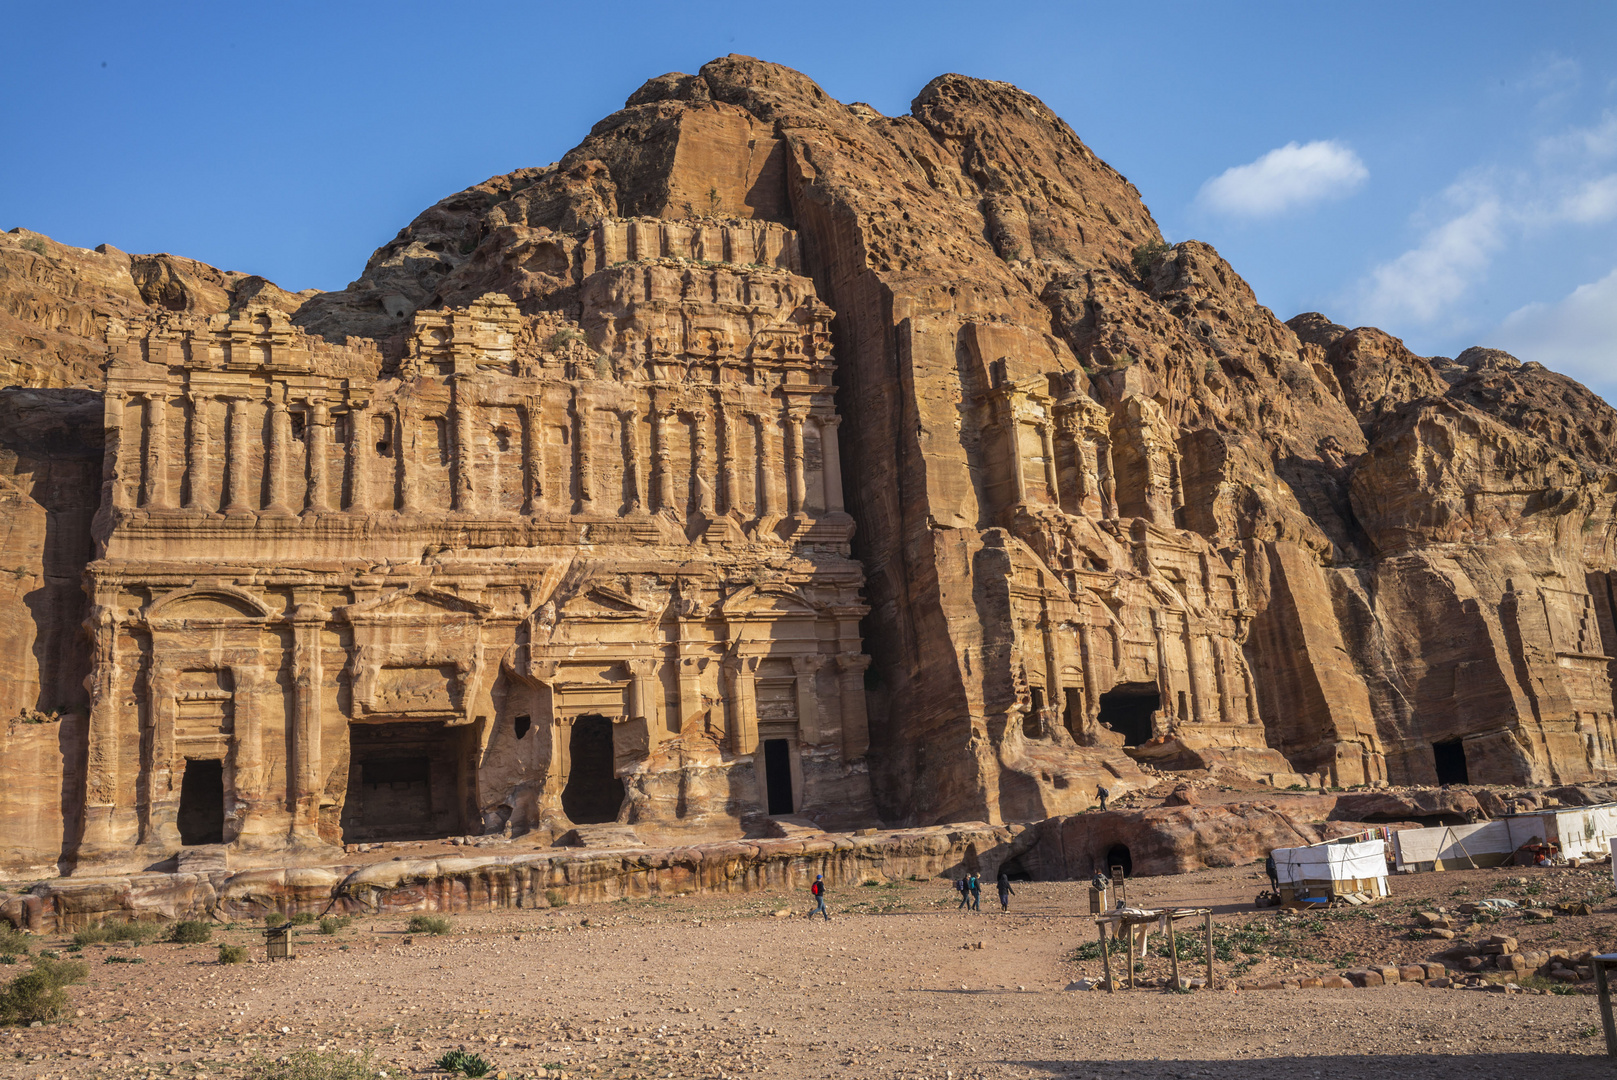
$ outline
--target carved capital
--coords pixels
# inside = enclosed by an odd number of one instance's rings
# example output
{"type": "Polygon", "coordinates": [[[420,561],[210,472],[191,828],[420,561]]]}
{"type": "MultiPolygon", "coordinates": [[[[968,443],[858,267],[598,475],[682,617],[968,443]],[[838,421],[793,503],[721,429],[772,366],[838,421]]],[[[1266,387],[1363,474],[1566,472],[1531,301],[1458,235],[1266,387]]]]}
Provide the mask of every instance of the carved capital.
{"type": "Polygon", "coordinates": [[[821,668],[826,658],[818,654],[806,654],[792,657],[793,666],[797,675],[802,676],[811,675],[821,668]]]}
{"type": "Polygon", "coordinates": [[[867,654],[847,652],[839,654],[836,659],[839,669],[843,672],[864,672],[871,664],[871,659],[867,654]]]}

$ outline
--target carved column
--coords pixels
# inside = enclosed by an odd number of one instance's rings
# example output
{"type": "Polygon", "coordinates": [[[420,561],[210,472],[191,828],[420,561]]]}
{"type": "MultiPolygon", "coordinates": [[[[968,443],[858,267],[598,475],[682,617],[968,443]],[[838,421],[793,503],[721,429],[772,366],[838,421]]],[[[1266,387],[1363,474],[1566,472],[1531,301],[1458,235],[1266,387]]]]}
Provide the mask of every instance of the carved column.
{"type": "Polygon", "coordinates": [[[364,512],[370,508],[369,446],[371,413],[368,407],[353,408],[349,414],[350,421],[349,442],[347,449],[348,492],[347,508],[353,511],[364,512]]]}
{"type": "Polygon", "coordinates": [[[1239,664],[1245,692],[1244,697],[1247,714],[1246,723],[1257,724],[1261,721],[1250,667],[1242,660],[1239,664]]]}
{"type": "Polygon", "coordinates": [[[1099,691],[1091,635],[1091,628],[1087,623],[1079,622],[1078,628],[1081,670],[1084,684],[1085,724],[1085,732],[1092,734],[1095,725],[1098,721],[1099,707],[1099,691]]]}
{"type": "Polygon", "coordinates": [[[719,495],[723,512],[730,513],[736,510],[739,502],[737,480],[735,468],[735,451],[733,434],[734,416],[721,405],[715,410],[720,426],[718,437],[720,490],[719,495]]]}
{"type": "Polygon", "coordinates": [[[209,482],[209,462],[213,454],[213,449],[209,442],[208,421],[208,409],[211,399],[206,395],[194,392],[190,395],[191,413],[186,468],[187,489],[185,493],[184,508],[192,510],[207,510],[206,499],[209,482]]]}
{"type": "Polygon", "coordinates": [[[868,750],[869,736],[864,680],[864,674],[871,662],[870,657],[861,653],[845,652],[837,656],[839,675],[839,698],[842,732],[842,753],[844,762],[852,762],[864,757],[868,750]]]}
{"type": "Polygon", "coordinates": [[[758,743],[755,690],[756,673],[760,657],[741,655],[727,658],[724,669],[731,684],[730,713],[732,720],[731,732],[733,751],[737,754],[751,754],[756,751],[758,743]]]}
{"type": "Polygon", "coordinates": [[[1012,470],[1014,497],[1016,505],[1026,502],[1026,481],[1021,453],[1020,428],[1020,421],[1012,404],[1008,401],[1005,406],[1005,418],[1004,429],[1008,446],[1007,459],[1012,470]]]}
{"type": "Polygon", "coordinates": [[[1197,638],[1193,628],[1191,614],[1187,611],[1180,614],[1183,621],[1187,673],[1189,681],[1190,701],[1193,721],[1198,724],[1205,722],[1200,660],[1196,646],[1197,638]]]}
{"type": "Polygon", "coordinates": [[[1060,507],[1061,503],[1052,430],[1048,423],[1039,425],[1043,453],[1045,476],[1049,499],[1055,506],[1060,507]]]}
{"type": "Polygon", "coordinates": [[[250,399],[239,397],[229,400],[229,431],[227,453],[227,484],[225,513],[234,515],[251,514],[255,508],[250,504],[248,434],[250,399]]]}
{"type": "MultiPolygon", "coordinates": [[[[1166,643],[1166,629],[1163,624],[1162,611],[1157,608],[1151,608],[1151,622],[1157,660],[1157,678],[1161,709],[1172,715],[1178,715],[1174,701],[1166,643]]],[[[1153,729],[1153,735],[1157,734],[1153,729]]]]}
{"type": "Polygon", "coordinates": [[[113,601],[117,592],[110,590],[97,596],[97,602],[85,624],[93,635],[91,672],[85,682],[89,693],[83,829],[81,855],[106,854],[123,848],[130,839],[124,819],[130,815],[130,807],[120,806],[123,711],[120,707],[121,662],[117,647],[120,625],[113,601]]]}
{"type": "Polygon", "coordinates": [[[661,511],[674,511],[673,481],[670,470],[667,429],[667,421],[670,414],[657,408],[652,414],[653,432],[653,463],[654,509],[661,511]]]}
{"type": "Polygon", "coordinates": [[[638,412],[633,408],[625,408],[618,411],[622,434],[625,476],[626,486],[630,492],[628,505],[630,513],[639,513],[642,509],[641,486],[641,469],[637,431],[638,412]]]}
{"type": "Polygon", "coordinates": [[[322,711],[324,682],[320,638],[328,614],[311,597],[299,598],[292,615],[294,646],[292,662],[293,700],[293,726],[291,774],[293,835],[313,839],[317,837],[320,798],[322,785],[322,711]]]}
{"type": "Polygon", "coordinates": [[[824,493],[827,514],[844,512],[844,496],[839,454],[838,430],[842,421],[840,416],[823,417],[820,422],[824,493]]]}
{"type": "Polygon", "coordinates": [[[265,673],[261,665],[236,665],[231,668],[233,687],[233,724],[234,792],[240,812],[238,841],[262,840],[270,830],[265,814],[270,808],[266,785],[266,774],[262,743],[262,716],[258,697],[265,673]]]}
{"type": "Polygon", "coordinates": [[[703,516],[711,518],[714,513],[714,502],[712,488],[705,475],[709,458],[710,433],[709,428],[710,414],[704,410],[698,410],[693,413],[695,436],[695,449],[693,455],[693,480],[696,486],[698,498],[698,509],[703,516]]]}
{"type": "Polygon", "coordinates": [[[777,476],[777,460],[773,452],[773,442],[769,434],[776,422],[772,415],[754,412],[750,414],[758,425],[758,452],[760,483],[758,498],[758,517],[762,520],[781,514],[780,500],[776,490],[777,476]]]}
{"type": "Polygon", "coordinates": [[[792,659],[795,675],[795,688],[800,744],[817,745],[825,741],[824,733],[820,729],[818,698],[816,691],[816,674],[823,664],[825,658],[817,654],[796,655],[792,659]]]}
{"type": "Polygon", "coordinates": [[[1227,668],[1228,641],[1221,637],[1209,637],[1209,644],[1211,648],[1219,710],[1219,721],[1226,723],[1234,722],[1235,717],[1231,699],[1227,668]]]}
{"type": "Polygon", "coordinates": [[[316,398],[309,401],[308,424],[306,431],[306,457],[308,490],[307,510],[312,513],[330,513],[329,475],[328,458],[331,433],[331,419],[328,406],[323,399],[316,398]]]}
{"type": "Polygon", "coordinates": [[[1109,438],[1101,437],[1095,443],[1103,515],[1108,519],[1116,519],[1118,515],[1114,469],[1109,438]]]}
{"type": "Polygon", "coordinates": [[[169,506],[168,461],[169,451],[167,433],[168,396],[160,392],[146,394],[146,429],[145,479],[143,505],[149,508],[165,508],[169,506]]]}
{"type": "Polygon", "coordinates": [[[666,737],[666,727],[661,721],[658,703],[657,661],[653,659],[632,659],[625,662],[630,676],[628,711],[629,719],[643,721],[646,727],[648,752],[654,750],[666,737]]]}
{"type": "Polygon", "coordinates": [[[102,484],[108,504],[114,510],[127,508],[130,504],[130,492],[125,478],[132,463],[125,453],[124,427],[126,394],[118,391],[109,391],[104,398],[104,428],[107,440],[103,452],[102,484]]]}
{"type": "Polygon", "coordinates": [[[472,400],[472,393],[463,376],[452,379],[452,397],[451,406],[454,418],[454,472],[452,494],[452,508],[459,513],[473,513],[477,510],[473,476],[474,437],[473,432],[476,406],[472,400]]]}
{"type": "Polygon", "coordinates": [[[592,510],[593,482],[591,424],[593,410],[575,391],[574,407],[576,428],[576,443],[580,513],[587,513],[592,510]]]}
{"type": "Polygon", "coordinates": [[[802,514],[804,510],[806,489],[804,467],[803,425],[806,418],[804,410],[788,410],[786,421],[786,456],[788,487],[788,513],[792,515],[802,514]]]}
{"type": "Polygon", "coordinates": [[[415,424],[416,416],[414,411],[401,404],[396,407],[395,420],[396,448],[400,494],[400,502],[404,511],[413,513],[419,509],[418,484],[421,468],[419,453],[421,440],[415,424]]]}
{"type": "Polygon", "coordinates": [[[285,402],[272,398],[270,404],[271,409],[268,446],[268,479],[269,503],[265,511],[267,515],[280,516],[289,516],[291,512],[287,503],[287,484],[289,445],[291,440],[290,427],[290,418],[285,402]]]}
{"type": "Polygon", "coordinates": [[[170,666],[153,661],[146,685],[150,736],[145,743],[148,755],[142,765],[146,781],[146,795],[141,833],[142,842],[178,846],[179,839],[176,826],[178,793],[175,789],[173,770],[175,755],[175,720],[177,711],[175,673],[170,666]]]}
{"type": "Polygon", "coordinates": [[[532,515],[543,509],[545,504],[544,479],[544,459],[542,413],[542,401],[537,394],[524,399],[522,409],[523,433],[523,476],[524,490],[523,513],[532,515]]]}

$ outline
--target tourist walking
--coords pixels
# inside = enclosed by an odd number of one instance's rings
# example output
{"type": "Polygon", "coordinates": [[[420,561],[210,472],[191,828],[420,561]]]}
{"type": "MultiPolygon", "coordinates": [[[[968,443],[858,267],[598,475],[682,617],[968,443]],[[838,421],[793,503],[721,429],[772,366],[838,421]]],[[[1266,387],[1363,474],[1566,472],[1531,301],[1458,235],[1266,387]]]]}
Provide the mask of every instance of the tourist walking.
{"type": "Polygon", "coordinates": [[[1278,875],[1278,867],[1272,850],[1267,856],[1265,866],[1267,875],[1271,885],[1271,889],[1278,893],[1280,886],[1278,875]]]}
{"type": "Polygon", "coordinates": [[[997,888],[999,900],[1003,911],[1008,911],[1009,898],[1014,892],[1011,886],[1008,874],[1002,867],[997,876],[997,888]]]}
{"type": "Polygon", "coordinates": [[[970,899],[969,882],[968,877],[963,877],[957,880],[955,886],[960,895],[960,901],[957,907],[957,912],[968,907],[970,903],[970,899]]]}
{"type": "Polygon", "coordinates": [[[971,903],[971,910],[980,912],[981,878],[975,871],[968,876],[968,883],[970,891],[971,903]]]}
{"type": "Polygon", "coordinates": [[[1096,794],[1099,802],[1099,809],[1104,812],[1107,808],[1107,800],[1110,794],[1107,788],[1098,785],[1096,794]]]}
{"type": "Polygon", "coordinates": [[[815,881],[811,887],[811,892],[816,901],[816,909],[808,914],[811,919],[814,913],[822,914],[827,922],[830,916],[824,902],[825,888],[823,881],[823,875],[817,875],[815,881]]]}

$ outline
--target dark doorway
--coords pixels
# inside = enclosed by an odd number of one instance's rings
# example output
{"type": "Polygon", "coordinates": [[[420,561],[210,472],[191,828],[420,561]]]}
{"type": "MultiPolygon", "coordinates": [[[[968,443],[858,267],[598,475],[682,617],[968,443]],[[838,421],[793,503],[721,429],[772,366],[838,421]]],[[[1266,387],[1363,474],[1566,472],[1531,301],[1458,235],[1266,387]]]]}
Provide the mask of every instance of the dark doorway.
{"type": "Polygon", "coordinates": [[[794,804],[789,742],[785,739],[769,739],[764,741],[765,776],[768,813],[772,815],[788,815],[794,812],[794,804]]]}
{"type": "Polygon", "coordinates": [[[462,765],[469,726],[451,727],[441,722],[390,721],[350,725],[349,785],[342,820],[344,842],[436,839],[463,832],[462,765]]]}
{"type": "Polygon", "coordinates": [[[1080,732],[1082,711],[1082,691],[1076,688],[1066,688],[1064,692],[1064,707],[1063,722],[1068,732],[1076,739],[1080,732]]]}
{"type": "Polygon", "coordinates": [[[596,715],[575,718],[569,740],[570,768],[567,784],[562,794],[562,808],[573,824],[592,824],[616,821],[625,796],[624,784],[615,774],[614,761],[615,754],[612,725],[609,719],[596,715]]]}
{"type": "Polygon", "coordinates": [[[1469,783],[1467,760],[1462,740],[1455,739],[1433,744],[1434,760],[1438,783],[1444,785],[1458,784],[1464,785],[1469,783]]]}
{"type": "Polygon", "coordinates": [[[1143,746],[1152,736],[1152,714],[1160,708],[1161,700],[1158,686],[1153,683],[1124,683],[1099,696],[1099,721],[1125,737],[1125,746],[1143,746]]]}
{"type": "Polygon", "coordinates": [[[189,846],[224,843],[224,809],[223,761],[219,760],[186,759],[181,785],[177,822],[182,844],[189,846]]]}
{"type": "Polygon", "coordinates": [[[1110,877],[1112,867],[1121,867],[1125,877],[1132,877],[1132,859],[1128,846],[1121,844],[1115,844],[1107,851],[1103,868],[1104,872],[1110,877]]]}
{"type": "Polygon", "coordinates": [[[1030,690],[1030,705],[1023,715],[1023,734],[1025,738],[1034,739],[1040,738],[1043,734],[1042,729],[1041,713],[1044,707],[1044,693],[1042,688],[1034,686],[1030,690]]]}

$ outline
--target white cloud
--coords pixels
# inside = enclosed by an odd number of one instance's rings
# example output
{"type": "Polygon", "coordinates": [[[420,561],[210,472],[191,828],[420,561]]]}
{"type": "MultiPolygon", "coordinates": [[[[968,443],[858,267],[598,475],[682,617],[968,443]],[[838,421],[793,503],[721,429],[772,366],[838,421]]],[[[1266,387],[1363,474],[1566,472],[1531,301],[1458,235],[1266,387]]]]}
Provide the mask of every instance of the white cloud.
{"type": "Polygon", "coordinates": [[[1529,304],[1507,315],[1495,333],[1500,345],[1521,359],[1536,361],[1584,382],[1609,397],[1617,384],[1617,268],[1610,273],[1595,282],[1582,285],[1558,302],[1529,304]]]}
{"type": "Polygon", "coordinates": [[[1451,190],[1450,195],[1467,199],[1467,208],[1427,232],[1418,246],[1373,269],[1361,287],[1357,308],[1360,322],[1394,327],[1406,319],[1429,324],[1460,298],[1487,270],[1492,252],[1502,244],[1503,208],[1498,198],[1487,190],[1465,193],[1451,190]]]}
{"type": "Polygon", "coordinates": [[[1562,198],[1557,208],[1556,217],[1562,220],[1580,224],[1598,224],[1617,217],[1617,174],[1612,174],[1582,184],[1579,188],[1562,198]]]}
{"type": "Polygon", "coordinates": [[[1218,212],[1247,217],[1268,217],[1317,202],[1350,194],[1368,178],[1369,172],[1353,150],[1331,139],[1301,144],[1294,142],[1270,151],[1251,163],[1231,168],[1204,183],[1197,198],[1202,205],[1218,212]]]}
{"type": "Polygon", "coordinates": [[[1568,156],[1601,159],[1617,154],[1617,111],[1606,110],[1598,122],[1588,127],[1578,128],[1541,140],[1538,148],[1541,158],[1551,159],[1568,156]]]}

